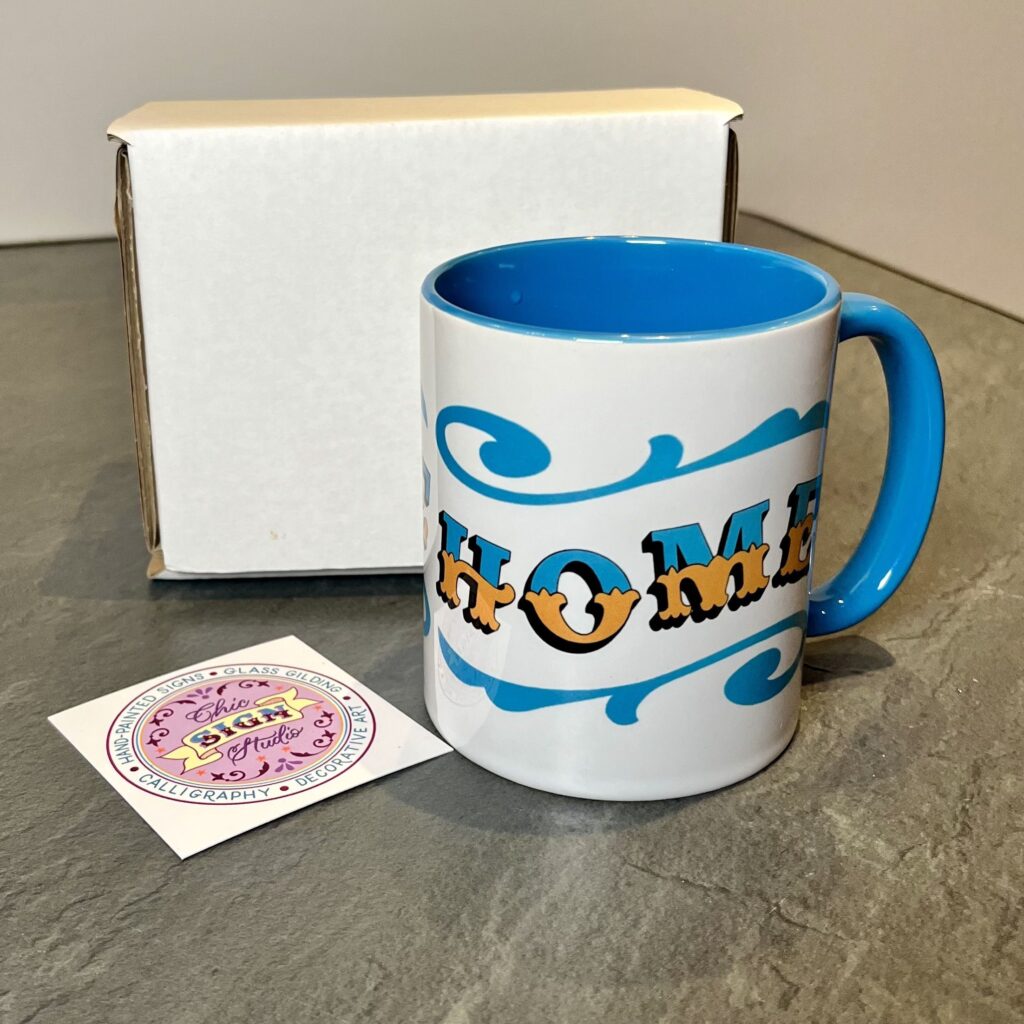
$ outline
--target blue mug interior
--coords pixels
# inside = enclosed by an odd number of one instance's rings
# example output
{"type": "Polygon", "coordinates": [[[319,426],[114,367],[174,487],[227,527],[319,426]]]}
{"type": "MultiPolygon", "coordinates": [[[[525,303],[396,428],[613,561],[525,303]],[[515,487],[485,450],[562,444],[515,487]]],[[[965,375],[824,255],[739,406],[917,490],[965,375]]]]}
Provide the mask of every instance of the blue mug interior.
{"type": "Polygon", "coordinates": [[[461,256],[435,269],[424,282],[423,293],[428,302],[457,316],[498,328],[546,336],[604,338],[615,340],[681,340],[769,330],[818,315],[838,303],[840,295],[836,282],[824,271],[795,257],[740,245],[684,239],[625,237],[555,239],[506,245],[461,256]]]}

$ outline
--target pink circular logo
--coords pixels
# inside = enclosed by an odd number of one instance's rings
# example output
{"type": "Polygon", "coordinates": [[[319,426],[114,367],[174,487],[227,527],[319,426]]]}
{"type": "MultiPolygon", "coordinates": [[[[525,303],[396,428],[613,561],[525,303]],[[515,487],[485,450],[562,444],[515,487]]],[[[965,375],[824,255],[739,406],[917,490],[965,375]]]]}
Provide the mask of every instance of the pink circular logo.
{"type": "Polygon", "coordinates": [[[323,675],[287,666],[219,665],[166,679],[138,696],[117,716],[107,735],[107,755],[117,774],[141,790],[166,798],[194,804],[246,804],[295,795],[330,781],[356,764],[372,743],[376,724],[370,707],[351,686],[323,675]]]}

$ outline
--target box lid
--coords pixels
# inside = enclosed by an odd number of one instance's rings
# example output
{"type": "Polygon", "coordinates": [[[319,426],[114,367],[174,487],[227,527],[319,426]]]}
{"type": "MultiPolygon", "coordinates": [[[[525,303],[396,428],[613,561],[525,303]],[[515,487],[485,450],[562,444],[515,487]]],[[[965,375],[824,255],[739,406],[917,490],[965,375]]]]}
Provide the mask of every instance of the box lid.
{"type": "Polygon", "coordinates": [[[707,115],[721,125],[743,116],[741,107],[732,101],[704,92],[683,88],[647,88],[574,92],[320,99],[212,101],[164,101],[148,103],[115,120],[108,128],[108,135],[131,144],[143,132],[154,132],[314,126],[407,121],[490,119],[522,117],[611,116],[633,113],[684,112],[707,115]]]}

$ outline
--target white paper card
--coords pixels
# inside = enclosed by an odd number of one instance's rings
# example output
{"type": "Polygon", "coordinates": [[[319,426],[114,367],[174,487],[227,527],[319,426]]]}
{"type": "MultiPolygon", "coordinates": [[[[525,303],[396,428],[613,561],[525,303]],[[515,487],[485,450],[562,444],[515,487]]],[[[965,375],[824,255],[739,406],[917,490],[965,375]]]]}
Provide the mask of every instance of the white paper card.
{"type": "Polygon", "coordinates": [[[374,779],[451,751],[450,747],[297,638],[292,636],[254,646],[128,687],[49,717],[51,722],[182,859],[243,832],[374,779]]]}

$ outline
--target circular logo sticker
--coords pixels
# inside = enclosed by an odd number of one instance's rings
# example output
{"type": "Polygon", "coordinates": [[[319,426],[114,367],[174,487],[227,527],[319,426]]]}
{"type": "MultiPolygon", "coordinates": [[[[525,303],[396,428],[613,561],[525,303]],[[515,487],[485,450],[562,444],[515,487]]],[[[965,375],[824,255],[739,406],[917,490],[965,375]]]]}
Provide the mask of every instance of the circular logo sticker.
{"type": "Polygon", "coordinates": [[[372,743],[376,729],[372,710],[355,690],[338,680],[289,666],[229,664],[213,666],[167,679],[139,695],[117,715],[107,734],[107,755],[116,772],[135,787],[154,795],[191,804],[231,805],[258,803],[302,793],[336,778],[357,763],[372,743]]]}

